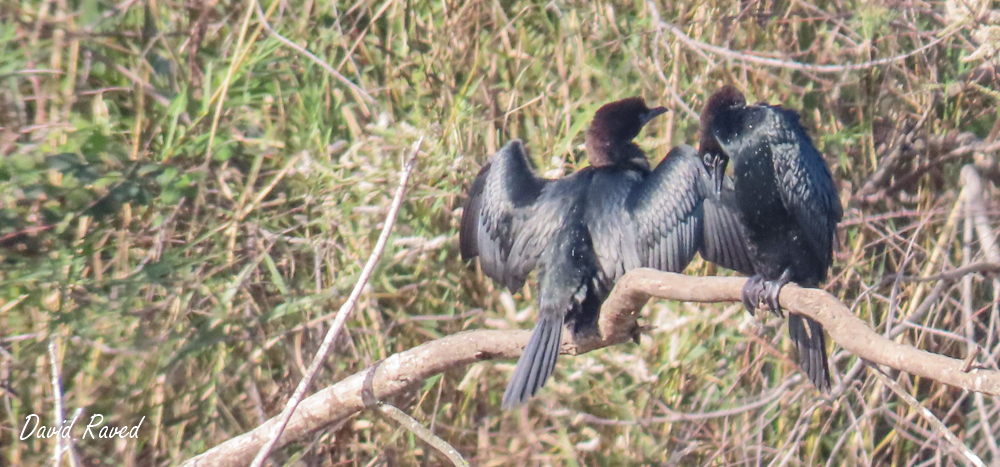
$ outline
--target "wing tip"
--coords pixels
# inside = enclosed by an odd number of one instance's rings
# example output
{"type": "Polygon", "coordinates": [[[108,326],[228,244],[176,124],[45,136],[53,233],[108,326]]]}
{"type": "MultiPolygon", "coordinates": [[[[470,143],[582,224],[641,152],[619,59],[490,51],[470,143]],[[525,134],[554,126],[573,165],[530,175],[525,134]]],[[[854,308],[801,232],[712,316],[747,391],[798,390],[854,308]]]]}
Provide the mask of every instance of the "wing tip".
{"type": "Polygon", "coordinates": [[[467,191],[467,200],[464,207],[460,224],[459,238],[460,250],[463,261],[468,261],[478,256],[478,231],[481,197],[492,165],[489,161],[483,165],[467,191]]]}

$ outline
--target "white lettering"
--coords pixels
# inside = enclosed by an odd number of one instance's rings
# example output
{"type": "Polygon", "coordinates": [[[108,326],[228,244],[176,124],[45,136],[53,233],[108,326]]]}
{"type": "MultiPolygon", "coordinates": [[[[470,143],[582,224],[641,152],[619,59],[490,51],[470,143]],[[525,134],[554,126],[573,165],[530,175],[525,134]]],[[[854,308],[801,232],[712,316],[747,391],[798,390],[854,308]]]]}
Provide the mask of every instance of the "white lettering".
{"type": "Polygon", "coordinates": [[[101,426],[100,425],[103,421],[103,415],[98,414],[94,414],[91,418],[89,423],[83,436],[83,439],[87,439],[86,438],[89,433],[92,439],[97,439],[90,430],[93,427],[101,426]],[[94,421],[97,416],[101,418],[95,423],[94,421]]]}
{"type": "Polygon", "coordinates": [[[138,431],[141,425],[144,420],[145,416],[143,416],[138,424],[130,430],[128,436],[131,438],[138,438],[138,431]]]}
{"type": "Polygon", "coordinates": [[[25,440],[30,437],[34,434],[37,428],[39,423],[39,419],[38,415],[34,414],[29,414],[26,418],[25,424],[20,435],[20,440],[25,440]],[[31,431],[26,435],[25,431],[28,427],[29,423],[32,419],[34,417],[35,424],[31,431]]]}
{"type": "MultiPolygon", "coordinates": [[[[68,425],[64,425],[62,429],[59,432],[59,436],[64,439],[69,439],[72,435],[72,429],[76,421],[75,419],[68,425]]],[[[67,421],[62,422],[65,424],[67,421]]]]}

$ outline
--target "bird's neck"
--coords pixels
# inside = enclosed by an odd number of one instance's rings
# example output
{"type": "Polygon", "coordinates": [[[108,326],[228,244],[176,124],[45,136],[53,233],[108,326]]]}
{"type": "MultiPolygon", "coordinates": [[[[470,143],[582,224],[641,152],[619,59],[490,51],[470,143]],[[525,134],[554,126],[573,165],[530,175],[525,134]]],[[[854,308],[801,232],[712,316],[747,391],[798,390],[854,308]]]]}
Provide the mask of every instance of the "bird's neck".
{"type": "Polygon", "coordinates": [[[633,169],[646,171],[650,171],[650,165],[645,153],[633,142],[629,141],[622,143],[610,143],[603,145],[594,145],[588,147],[588,159],[592,167],[614,167],[626,169],[633,169]]]}

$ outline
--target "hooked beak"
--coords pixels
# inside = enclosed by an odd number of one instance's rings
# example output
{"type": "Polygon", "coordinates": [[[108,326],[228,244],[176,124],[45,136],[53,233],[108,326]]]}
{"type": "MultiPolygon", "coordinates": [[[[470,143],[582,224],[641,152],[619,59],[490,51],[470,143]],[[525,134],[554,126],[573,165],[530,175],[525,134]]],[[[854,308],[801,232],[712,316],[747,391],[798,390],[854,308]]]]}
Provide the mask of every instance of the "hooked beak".
{"type": "Polygon", "coordinates": [[[712,178],[714,189],[717,196],[721,195],[726,169],[729,161],[725,155],[715,153],[706,158],[706,166],[712,178]]]}
{"type": "Polygon", "coordinates": [[[655,117],[667,112],[667,108],[661,106],[651,109],[644,113],[639,116],[640,122],[643,126],[655,117]]]}

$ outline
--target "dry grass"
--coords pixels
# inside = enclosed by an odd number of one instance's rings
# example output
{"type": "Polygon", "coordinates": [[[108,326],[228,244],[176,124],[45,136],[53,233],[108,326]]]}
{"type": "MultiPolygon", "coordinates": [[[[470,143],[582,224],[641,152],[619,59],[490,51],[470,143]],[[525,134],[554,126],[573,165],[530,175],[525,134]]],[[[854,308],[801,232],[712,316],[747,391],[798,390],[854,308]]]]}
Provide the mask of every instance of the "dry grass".
{"type": "MultiPolygon", "coordinates": [[[[406,148],[423,136],[424,148],[390,245],[341,342],[314,387],[329,384],[399,350],[468,328],[530,327],[531,289],[515,295],[512,310],[492,282],[461,263],[456,244],[462,192],[487,156],[512,137],[524,138],[542,172],[559,173],[582,167],[582,134],[594,110],[606,101],[637,94],[673,110],[646,129],[639,142],[658,161],[672,145],[697,141],[696,112],[713,89],[732,82],[751,98],[794,107],[831,163],[847,210],[829,289],[880,331],[935,352],[964,357],[970,339],[982,346],[992,369],[1000,346],[994,283],[975,273],[969,281],[903,281],[897,275],[928,276],[984,259],[977,236],[965,237],[958,168],[977,161],[987,177],[996,177],[997,72],[988,55],[964,60],[983,46],[961,4],[861,2],[551,3],[545,6],[519,2],[277,2],[260,5],[276,31],[315,54],[371,96],[370,100],[265,31],[246,3],[177,2],[113,3],[54,1],[0,2],[4,58],[0,71],[0,426],[0,457],[6,465],[41,464],[51,458],[57,444],[52,439],[17,439],[29,413],[52,425],[56,411],[48,344],[55,345],[63,413],[103,414],[109,425],[132,425],[145,416],[137,441],[77,440],[74,451],[84,465],[172,465],[253,427],[282,408],[373,246],[406,148]]],[[[430,380],[396,403],[477,464],[952,465],[965,463],[916,413],[866,373],[855,357],[833,350],[837,374],[852,376],[831,401],[821,398],[794,368],[780,322],[753,323],[737,305],[721,309],[666,302],[645,310],[657,330],[640,343],[560,360],[554,379],[525,411],[502,414],[498,403],[513,363],[483,363],[430,380]]],[[[374,465],[440,464],[444,459],[395,423],[369,411],[272,456],[279,463],[374,465]]],[[[986,462],[1000,462],[998,401],[900,375],[892,376],[986,462]]],[[[986,24],[993,19],[986,4],[971,10],[986,24]]],[[[995,229],[998,207],[990,200],[986,216],[995,229]]],[[[688,273],[715,273],[699,261],[688,273]]]]}

